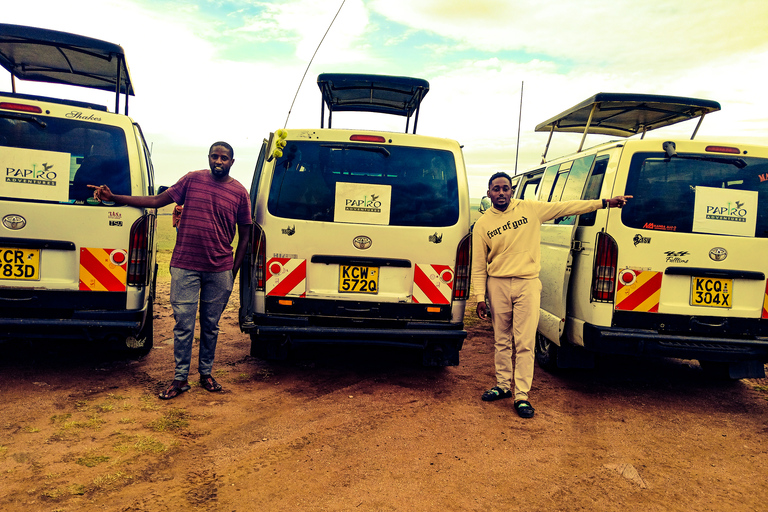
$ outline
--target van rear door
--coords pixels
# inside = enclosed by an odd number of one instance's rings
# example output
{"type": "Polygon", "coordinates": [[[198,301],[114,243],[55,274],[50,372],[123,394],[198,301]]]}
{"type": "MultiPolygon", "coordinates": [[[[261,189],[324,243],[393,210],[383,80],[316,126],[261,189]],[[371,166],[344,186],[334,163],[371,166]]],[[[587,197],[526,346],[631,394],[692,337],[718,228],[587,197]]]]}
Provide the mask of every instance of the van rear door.
{"type": "MultiPolygon", "coordinates": [[[[577,216],[568,216],[554,219],[542,225],[541,234],[541,261],[547,263],[542,265],[540,276],[542,284],[541,309],[538,330],[548,339],[558,344],[565,325],[567,296],[572,264],[572,247],[577,220],[577,216]]],[[[544,172],[539,189],[539,201],[567,201],[580,199],[595,158],[594,154],[550,166],[544,172]]]]}

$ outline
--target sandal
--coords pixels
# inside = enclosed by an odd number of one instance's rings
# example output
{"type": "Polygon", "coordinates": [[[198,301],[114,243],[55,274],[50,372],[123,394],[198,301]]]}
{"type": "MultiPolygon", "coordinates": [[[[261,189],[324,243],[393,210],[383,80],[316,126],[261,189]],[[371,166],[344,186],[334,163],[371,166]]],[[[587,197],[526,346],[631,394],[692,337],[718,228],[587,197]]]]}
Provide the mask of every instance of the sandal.
{"type": "Polygon", "coordinates": [[[514,407],[516,411],[521,418],[531,418],[535,415],[535,410],[530,403],[526,400],[521,400],[514,403],[514,407]]]}
{"type": "Polygon", "coordinates": [[[506,398],[510,398],[512,396],[512,392],[509,390],[505,390],[497,386],[496,386],[483,393],[481,399],[484,401],[494,401],[506,398]]]}
{"type": "Polygon", "coordinates": [[[188,391],[190,387],[185,379],[184,381],[178,380],[174,380],[171,384],[163,393],[159,394],[159,398],[164,400],[168,400],[176,397],[182,393],[188,391]]]}
{"type": "Polygon", "coordinates": [[[222,386],[218,383],[216,381],[211,375],[200,375],[200,384],[206,391],[213,392],[219,392],[222,390],[222,386]]]}

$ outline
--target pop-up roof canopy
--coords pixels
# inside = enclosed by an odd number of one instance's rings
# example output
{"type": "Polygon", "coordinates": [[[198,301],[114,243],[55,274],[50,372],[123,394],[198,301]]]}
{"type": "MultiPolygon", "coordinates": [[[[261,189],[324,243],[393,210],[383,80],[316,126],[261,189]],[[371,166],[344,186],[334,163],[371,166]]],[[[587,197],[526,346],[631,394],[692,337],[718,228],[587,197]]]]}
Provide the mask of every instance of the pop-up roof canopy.
{"type": "Polygon", "coordinates": [[[126,94],[125,111],[127,115],[127,100],[129,95],[134,95],[134,91],[125,57],[124,50],[119,45],[75,34],[39,28],[7,24],[0,24],[0,64],[11,73],[14,93],[15,87],[14,77],[25,80],[72,85],[115,92],[116,96],[115,112],[119,111],[119,94],[126,94]]]}
{"type": "Polygon", "coordinates": [[[421,102],[429,90],[429,83],[422,79],[381,75],[353,74],[333,74],[325,73],[318,76],[317,82],[322,94],[321,115],[321,129],[324,122],[324,109],[327,104],[329,112],[329,129],[332,122],[332,113],[345,111],[370,112],[398,115],[407,117],[406,130],[407,134],[410,117],[415,113],[414,134],[418,120],[418,113],[421,102]]]}
{"type": "Polygon", "coordinates": [[[547,121],[536,126],[535,132],[550,132],[550,141],[553,131],[583,133],[580,152],[587,134],[599,134],[627,137],[640,133],[643,137],[647,131],[667,126],[698,117],[699,121],[691,138],[694,138],[703,119],[706,114],[720,110],[720,103],[713,101],[693,98],[658,95],[621,93],[599,93],[547,121]]]}

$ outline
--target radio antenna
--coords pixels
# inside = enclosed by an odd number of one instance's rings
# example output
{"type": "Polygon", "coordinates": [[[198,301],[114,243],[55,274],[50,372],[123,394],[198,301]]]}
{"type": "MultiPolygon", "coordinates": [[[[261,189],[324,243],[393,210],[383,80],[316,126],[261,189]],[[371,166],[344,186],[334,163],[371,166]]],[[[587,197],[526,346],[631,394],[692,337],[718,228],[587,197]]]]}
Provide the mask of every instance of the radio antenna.
{"type": "Polygon", "coordinates": [[[327,29],[308,64],[303,76],[297,89],[296,93],[292,102],[283,128],[287,128],[287,123],[293,108],[295,102],[301,87],[308,71],[319,49],[328,33],[343,7],[346,0],[342,0],[342,2],[336,14],[327,29]]]}
{"type": "Polygon", "coordinates": [[[524,81],[522,81],[521,84],[520,105],[519,114],[518,130],[517,137],[516,155],[515,164],[515,170],[514,174],[517,174],[518,163],[518,159],[520,143],[520,139],[521,121],[522,113],[523,95],[524,81]]]}

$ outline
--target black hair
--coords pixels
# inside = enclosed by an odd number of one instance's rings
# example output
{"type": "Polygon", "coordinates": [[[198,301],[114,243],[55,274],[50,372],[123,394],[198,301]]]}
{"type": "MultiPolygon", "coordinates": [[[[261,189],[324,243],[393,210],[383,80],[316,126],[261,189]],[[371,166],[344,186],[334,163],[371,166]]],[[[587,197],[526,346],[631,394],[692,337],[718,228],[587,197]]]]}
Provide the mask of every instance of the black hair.
{"type": "Polygon", "coordinates": [[[489,180],[488,187],[489,191],[491,189],[491,185],[494,180],[498,178],[506,178],[510,183],[510,187],[512,181],[510,176],[507,173],[503,172],[496,172],[491,176],[489,180]]]}
{"type": "Polygon", "coordinates": [[[219,146],[223,147],[228,150],[229,150],[231,159],[234,159],[234,151],[231,145],[223,141],[219,141],[212,144],[209,150],[209,156],[211,153],[213,148],[217,146],[219,146]]]}

